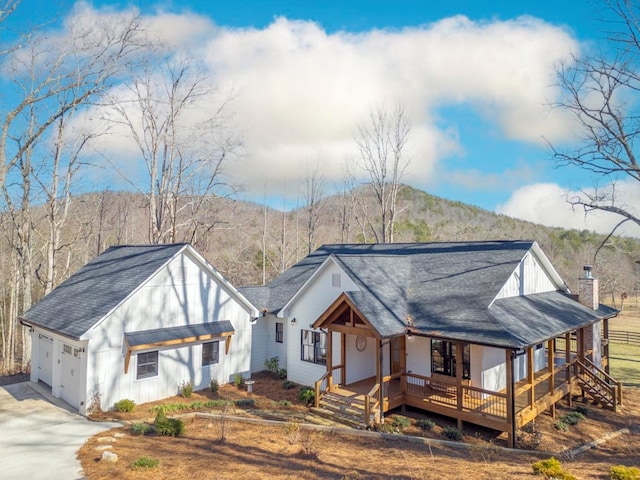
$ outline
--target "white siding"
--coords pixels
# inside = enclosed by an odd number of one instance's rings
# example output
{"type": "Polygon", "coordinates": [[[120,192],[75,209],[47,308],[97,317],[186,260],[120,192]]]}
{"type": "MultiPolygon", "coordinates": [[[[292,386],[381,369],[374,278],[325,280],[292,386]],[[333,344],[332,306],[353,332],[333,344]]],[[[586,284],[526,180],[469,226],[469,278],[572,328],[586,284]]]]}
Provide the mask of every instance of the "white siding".
{"type": "MultiPolygon", "coordinates": [[[[311,329],[310,325],[324,312],[339,295],[345,291],[355,291],[357,287],[340,267],[329,259],[324,266],[307,286],[300,296],[289,306],[288,311],[283,313],[290,319],[296,318],[295,325],[289,325],[287,347],[287,364],[288,378],[293,381],[305,385],[313,385],[326,371],[326,366],[301,360],[301,331],[311,329]],[[334,274],[340,274],[340,287],[334,287],[335,279],[334,274]]],[[[339,352],[340,344],[336,337],[334,344],[334,349],[339,352]]],[[[350,378],[349,365],[346,372],[350,378]]]]}
{"type": "Polygon", "coordinates": [[[557,290],[557,287],[552,280],[550,275],[536,259],[532,253],[528,252],[511,275],[496,297],[496,299],[513,297],[531,294],[548,292],[557,290]]]}
{"type": "Polygon", "coordinates": [[[207,388],[211,378],[215,378],[220,383],[229,383],[237,372],[248,377],[251,366],[251,335],[250,314],[214,276],[200,266],[188,251],[184,251],[99,324],[92,330],[87,377],[87,395],[100,394],[102,409],[111,408],[116,401],[128,398],[140,403],[175,395],[184,381],[192,381],[195,389],[207,388]],[[225,355],[225,341],[221,340],[219,346],[219,364],[202,368],[202,348],[200,344],[190,345],[185,347],[160,349],[158,361],[158,376],[140,380],[136,379],[137,355],[132,355],[128,372],[124,375],[124,333],[136,331],[210,322],[229,319],[235,330],[231,340],[229,353],[225,355]]]}
{"type": "Polygon", "coordinates": [[[265,370],[265,360],[275,357],[278,357],[280,368],[286,368],[287,364],[287,344],[288,340],[290,319],[270,316],[259,317],[253,327],[253,334],[251,366],[251,371],[254,372],[265,370]],[[276,342],[276,323],[283,323],[283,343],[276,342]]]}
{"type": "Polygon", "coordinates": [[[378,340],[374,338],[366,338],[366,348],[360,353],[356,347],[356,335],[346,335],[346,361],[347,365],[346,374],[346,385],[371,377],[375,377],[376,373],[376,365],[377,361],[376,354],[376,345],[378,340]]]}
{"type": "Polygon", "coordinates": [[[419,337],[415,335],[407,339],[406,343],[407,353],[407,371],[418,375],[429,376],[431,373],[431,338],[419,337]]]}

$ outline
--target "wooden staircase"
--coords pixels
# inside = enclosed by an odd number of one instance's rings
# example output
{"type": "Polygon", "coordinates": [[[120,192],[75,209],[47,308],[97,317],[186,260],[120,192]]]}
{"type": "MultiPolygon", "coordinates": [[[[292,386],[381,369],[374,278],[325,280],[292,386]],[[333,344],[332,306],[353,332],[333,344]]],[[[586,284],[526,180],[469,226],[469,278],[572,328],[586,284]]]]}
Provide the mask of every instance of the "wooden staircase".
{"type": "Polygon", "coordinates": [[[576,360],[574,364],[576,380],[578,385],[582,390],[583,394],[587,394],[593,399],[594,403],[598,404],[617,413],[618,406],[622,405],[622,384],[614,379],[587,359],[576,360]]]}
{"type": "Polygon", "coordinates": [[[363,399],[351,396],[344,396],[331,392],[326,392],[321,397],[318,406],[311,408],[311,411],[318,415],[355,428],[362,429],[367,428],[374,420],[373,413],[369,422],[365,422],[365,404],[363,399]]]}

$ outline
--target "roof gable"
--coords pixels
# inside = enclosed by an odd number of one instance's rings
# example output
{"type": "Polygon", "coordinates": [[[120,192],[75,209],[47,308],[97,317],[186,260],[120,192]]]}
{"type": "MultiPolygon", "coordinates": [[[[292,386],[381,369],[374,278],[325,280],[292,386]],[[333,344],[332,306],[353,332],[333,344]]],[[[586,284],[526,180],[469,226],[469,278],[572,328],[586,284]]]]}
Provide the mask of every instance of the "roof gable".
{"type": "Polygon", "coordinates": [[[21,318],[27,323],[34,324],[68,337],[78,339],[120,304],[179,253],[189,245],[182,243],[165,245],[125,246],[111,247],[96,257],[23,314],[21,318]]]}

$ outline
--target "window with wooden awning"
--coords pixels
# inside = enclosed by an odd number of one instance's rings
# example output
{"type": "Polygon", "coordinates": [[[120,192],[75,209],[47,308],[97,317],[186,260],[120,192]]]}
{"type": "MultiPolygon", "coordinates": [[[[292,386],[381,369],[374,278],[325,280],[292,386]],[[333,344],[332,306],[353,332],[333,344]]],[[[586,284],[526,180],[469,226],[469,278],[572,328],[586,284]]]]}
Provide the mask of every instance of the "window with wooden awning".
{"type": "Polygon", "coordinates": [[[149,330],[127,333],[124,334],[124,338],[126,353],[125,357],[124,374],[128,373],[129,365],[132,354],[139,352],[168,347],[178,348],[217,339],[225,338],[225,354],[228,354],[232,336],[235,332],[230,320],[222,320],[222,321],[149,330]]]}

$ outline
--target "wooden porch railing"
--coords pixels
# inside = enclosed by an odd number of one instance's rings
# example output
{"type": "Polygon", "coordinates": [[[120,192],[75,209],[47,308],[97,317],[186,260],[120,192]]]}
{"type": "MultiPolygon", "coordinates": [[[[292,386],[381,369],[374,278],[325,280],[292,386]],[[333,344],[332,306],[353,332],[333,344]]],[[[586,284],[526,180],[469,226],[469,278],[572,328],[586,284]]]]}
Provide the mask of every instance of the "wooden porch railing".
{"type": "Polygon", "coordinates": [[[364,397],[364,415],[365,425],[369,425],[371,418],[371,414],[376,411],[379,407],[380,403],[380,384],[376,383],[368,393],[364,397]]]}
{"type": "Polygon", "coordinates": [[[582,358],[574,362],[575,374],[584,389],[588,390],[591,395],[597,397],[602,397],[596,399],[606,402],[611,402],[610,407],[617,412],[617,407],[622,404],[622,384],[609,375],[586,358],[582,358]]]}
{"type": "Polygon", "coordinates": [[[333,371],[338,369],[342,369],[344,365],[334,365],[330,370],[326,371],[320,379],[315,382],[315,396],[314,405],[317,409],[319,407],[319,403],[322,395],[330,391],[333,385],[333,371]]]}

